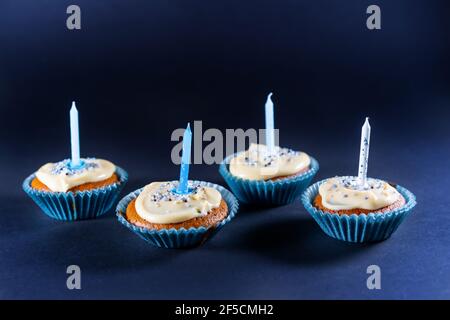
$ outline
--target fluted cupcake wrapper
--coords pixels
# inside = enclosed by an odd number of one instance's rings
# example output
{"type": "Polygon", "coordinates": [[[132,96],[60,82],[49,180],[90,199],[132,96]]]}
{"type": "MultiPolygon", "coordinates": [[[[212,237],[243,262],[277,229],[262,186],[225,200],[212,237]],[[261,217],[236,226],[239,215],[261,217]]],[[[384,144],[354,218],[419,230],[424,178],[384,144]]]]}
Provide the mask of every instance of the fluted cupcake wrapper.
{"type": "Polygon", "coordinates": [[[231,155],[222,162],[219,169],[220,174],[222,175],[231,190],[242,203],[252,203],[266,205],[285,205],[293,202],[309,185],[311,181],[319,169],[319,163],[315,159],[311,157],[310,169],[306,172],[300,175],[274,181],[254,180],[243,179],[232,175],[229,171],[229,161],[236,155],[231,155]]]}
{"type": "Polygon", "coordinates": [[[128,176],[127,172],[119,167],[116,167],[116,173],[119,178],[119,182],[100,188],[90,190],[73,192],[54,192],[37,190],[31,187],[31,182],[35,177],[35,173],[25,179],[22,185],[23,189],[43,211],[47,215],[52,218],[60,220],[71,221],[89,219],[95,218],[104,214],[115,204],[119,194],[128,180],[128,176]]]}
{"type": "Polygon", "coordinates": [[[192,181],[203,186],[217,189],[221,194],[228,207],[228,214],[226,218],[220,222],[214,227],[205,227],[184,229],[186,228],[174,229],[176,228],[157,230],[152,230],[147,228],[139,227],[129,222],[125,219],[126,210],[130,202],[136,198],[142,192],[143,188],[137,190],[124,197],[118,204],[116,210],[116,214],[118,219],[121,223],[140,237],[151,244],[163,248],[184,248],[197,246],[212,238],[218,231],[234,217],[238,210],[239,205],[238,201],[234,195],[226,189],[218,185],[211,183],[199,181],[192,181]]]}
{"type": "Polygon", "coordinates": [[[387,212],[379,213],[375,212],[367,214],[362,214],[342,215],[325,212],[316,208],[313,204],[314,200],[318,194],[319,186],[327,180],[322,180],[309,187],[302,195],[301,200],[305,208],[319,225],[322,230],[329,236],[343,241],[359,243],[381,241],[389,238],[392,234],[412,211],[413,208],[416,204],[416,198],[410,191],[400,186],[396,186],[397,191],[404,197],[406,201],[405,205],[397,209],[387,212]]]}

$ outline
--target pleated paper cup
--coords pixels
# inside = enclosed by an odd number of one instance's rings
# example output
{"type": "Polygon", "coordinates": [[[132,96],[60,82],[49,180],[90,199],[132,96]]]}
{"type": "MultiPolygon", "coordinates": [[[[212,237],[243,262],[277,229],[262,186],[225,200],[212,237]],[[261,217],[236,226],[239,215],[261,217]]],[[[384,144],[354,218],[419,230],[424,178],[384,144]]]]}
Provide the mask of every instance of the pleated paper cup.
{"type": "Polygon", "coordinates": [[[188,229],[183,228],[175,229],[176,228],[156,230],[137,226],[129,222],[126,218],[126,210],[130,202],[138,197],[138,195],[142,192],[143,188],[137,190],[124,197],[118,204],[116,210],[116,214],[119,222],[136,234],[142,239],[155,246],[163,248],[186,248],[198,246],[202,244],[207,240],[211,238],[228,223],[233,219],[237,212],[239,206],[238,201],[231,192],[221,186],[211,183],[199,181],[192,181],[201,185],[201,186],[214,188],[220,192],[228,207],[228,214],[226,218],[218,223],[215,227],[202,227],[196,228],[192,227],[188,229]]]}
{"type": "Polygon", "coordinates": [[[229,170],[229,164],[231,160],[237,154],[233,154],[225,159],[219,167],[219,171],[233,193],[242,203],[264,205],[285,205],[294,202],[309,185],[319,169],[319,163],[315,159],[311,157],[310,169],[303,174],[274,181],[268,180],[252,180],[244,179],[232,175],[229,170]]]}
{"type": "Polygon", "coordinates": [[[96,218],[106,213],[116,202],[121,191],[128,180],[128,176],[127,172],[119,167],[116,167],[116,171],[119,181],[107,186],[90,190],[71,192],[55,192],[35,189],[31,187],[31,182],[35,177],[35,173],[25,179],[22,185],[23,189],[43,211],[48,216],[57,220],[72,221],[96,218]]]}
{"type": "Polygon", "coordinates": [[[400,186],[396,186],[397,191],[405,198],[406,202],[402,207],[386,212],[374,212],[367,214],[361,214],[341,215],[320,210],[313,205],[314,200],[317,196],[320,185],[327,180],[323,180],[312,185],[302,195],[301,200],[305,208],[328,236],[344,241],[358,243],[382,241],[390,237],[396,231],[399,226],[410,213],[416,204],[416,199],[413,193],[400,186]]]}

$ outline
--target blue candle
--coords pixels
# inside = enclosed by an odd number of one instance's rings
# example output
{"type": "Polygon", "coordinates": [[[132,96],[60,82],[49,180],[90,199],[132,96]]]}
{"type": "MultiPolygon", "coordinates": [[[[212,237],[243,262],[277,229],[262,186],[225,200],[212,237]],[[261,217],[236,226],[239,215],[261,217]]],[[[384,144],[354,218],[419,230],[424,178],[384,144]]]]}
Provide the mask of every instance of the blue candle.
{"type": "Polygon", "coordinates": [[[272,93],[270,93],[267,98],[266,105],[265,103],[265,108],[266,134],[266,142],[267,148],[269,152],[272,152],[274,148],[274,107],[273,103],[271,99],[272,93]]]}
{"type": "Polygon", "coordinates": [[[189,168],[191,153],[191,149],[192,133],[190,127],[189,122],[183,136],[182,155],[180,173],[178,189],[175,191],[180,194],[185,194],[189,193],[188,182],[189,172],[189,168]]]}
{"type": "Polygon", "coordinates": [[[80,158],[79,132],[78,115],[78,111],[76,107],[75,102],[72,102],[72,105],[70,111],[70,121],[71,143],[71,159],[70,166],[74,168],[77,168],[82,166],[82,162],[80,158]]]}

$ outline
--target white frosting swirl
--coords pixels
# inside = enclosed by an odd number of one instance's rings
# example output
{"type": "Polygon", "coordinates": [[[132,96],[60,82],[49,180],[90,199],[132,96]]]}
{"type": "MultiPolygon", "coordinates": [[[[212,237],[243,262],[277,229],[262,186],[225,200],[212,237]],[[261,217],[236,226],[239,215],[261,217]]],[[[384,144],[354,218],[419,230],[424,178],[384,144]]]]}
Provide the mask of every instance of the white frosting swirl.
{"type": "Polygon", "coordinates": [[[114,173],[116,169],[115,165],[107,160],[91,158],[84,159],[81,159],[84,165],[78,168],[70,168],[70,160],[67,159],[56,163],[48,163],[42,166],[36,173],[36,177],[52,191],[57,192],[66,192],[72,188],[86,183],[102,181],[111,177],[114,173]]]}
{"type": "Polygon", "coordinates": [[[322,205],[331,210],[346,210],[357,209],[376,210],[390,205],[399,200],[401,196],[397,190],[386,182],[368,177],[366,186],[360,186],[359,181],[357,177],[336,177],[329,179],[319,187],[319,193],[322,198],[322,205]]]}
{"type": "Polygon", "coordinates": [[[240,153],[231,160],[229,168],[232,175],[245,179],[254,180],[266,180],[277,177],[292,175],[297,173],[306,168],[308,168],[311,162],[310,158],[306,153],[293,151],[293,150],[276,146],[272,152],[268,151],[267,146],[259,144],[251,144],[248,150],[240,153]]]}
{"type": "Polygon", "coordinates": [[[202,186],[189,182],[190,193],[186,194],[178,194],[175,192],[178,182],[153,182],[146,186],[136,199],[135,206],[136,211],[139,216],[148,222],[160,224],[178,223],[206,215],[211,209],[219,207],[222,199],[220,192],[214,188],[202,186]]]}

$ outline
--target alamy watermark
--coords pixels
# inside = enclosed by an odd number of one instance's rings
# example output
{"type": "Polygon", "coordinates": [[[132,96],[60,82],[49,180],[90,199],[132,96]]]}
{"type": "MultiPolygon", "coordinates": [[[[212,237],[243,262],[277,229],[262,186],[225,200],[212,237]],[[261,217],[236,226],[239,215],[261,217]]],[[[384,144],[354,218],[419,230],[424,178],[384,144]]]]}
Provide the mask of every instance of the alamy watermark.
{"type": "Polygon", "coordinates": [[[381,288],[381,268],[377,265],[371,265],[367,267],[366,273],[370,275],[367,279],[366,284],[367,288],[370,290],[375,290],[373,289],[380,290],[381,288]]]}
{"type": "Polygon", "coordinates": [[[67,289],[72,290],[76,289],[79,290],[81,289],[81,268],[77,265],[69,265],[66,270],[66,273],[69,274],[69,275],[66,281],[66,285],[67,289]]]}
{"type": "Polygon", "coordinates": [[[367,7],[366,13],[371,15],[367,18],[366,23],[366,25],[369,30],[380,30],[381,28],[381,10],[379,6],[377,5],[371,5],[367,7]]]}
{"type": "MultiPolygon", "coordinates": [[[[249,145],[253,143],[264,143],[266,130],[250,128],[245,130],[241,128],[233,129],[226,129],[225,132],[215,128],[210,128],[204,131],[202,121],[194,121],[193,129],[192,156],[191,162],[194,164],[220,164],[225,157],[234,153],[246,150],[249,145]]],[[[173,131],[171,135],[171,141],[179,142],[172,148],[171,155],[172,162],[177,165],[181,163],[182,140],[185,129],[180,128],[173,131]]],[[[276,146],[279,142],[279,130],[274,128],[274,140],[276,146]]]]}
{"type": "Polygon", "coordinates": [[[66,20],[66,27],[70,30],[80,30],[81,28],[81,10],[79,6],[77,5],[71,5],[67,7],[66,12],[69,15],[66,20]]]}
{"type": "MultiPolygon", "coordinates": [[[[66,12],[69,15],[66,20],[66,27],[70,30],[81,30],[81,9],[78,5],[72,4],[67,7],[66,12]]],[[[371,15],[366,19],[366,27],[370,30],[381,30],[381,8],[377,5],[371,5],[366,8],[366,13],[371,15]]]]}

